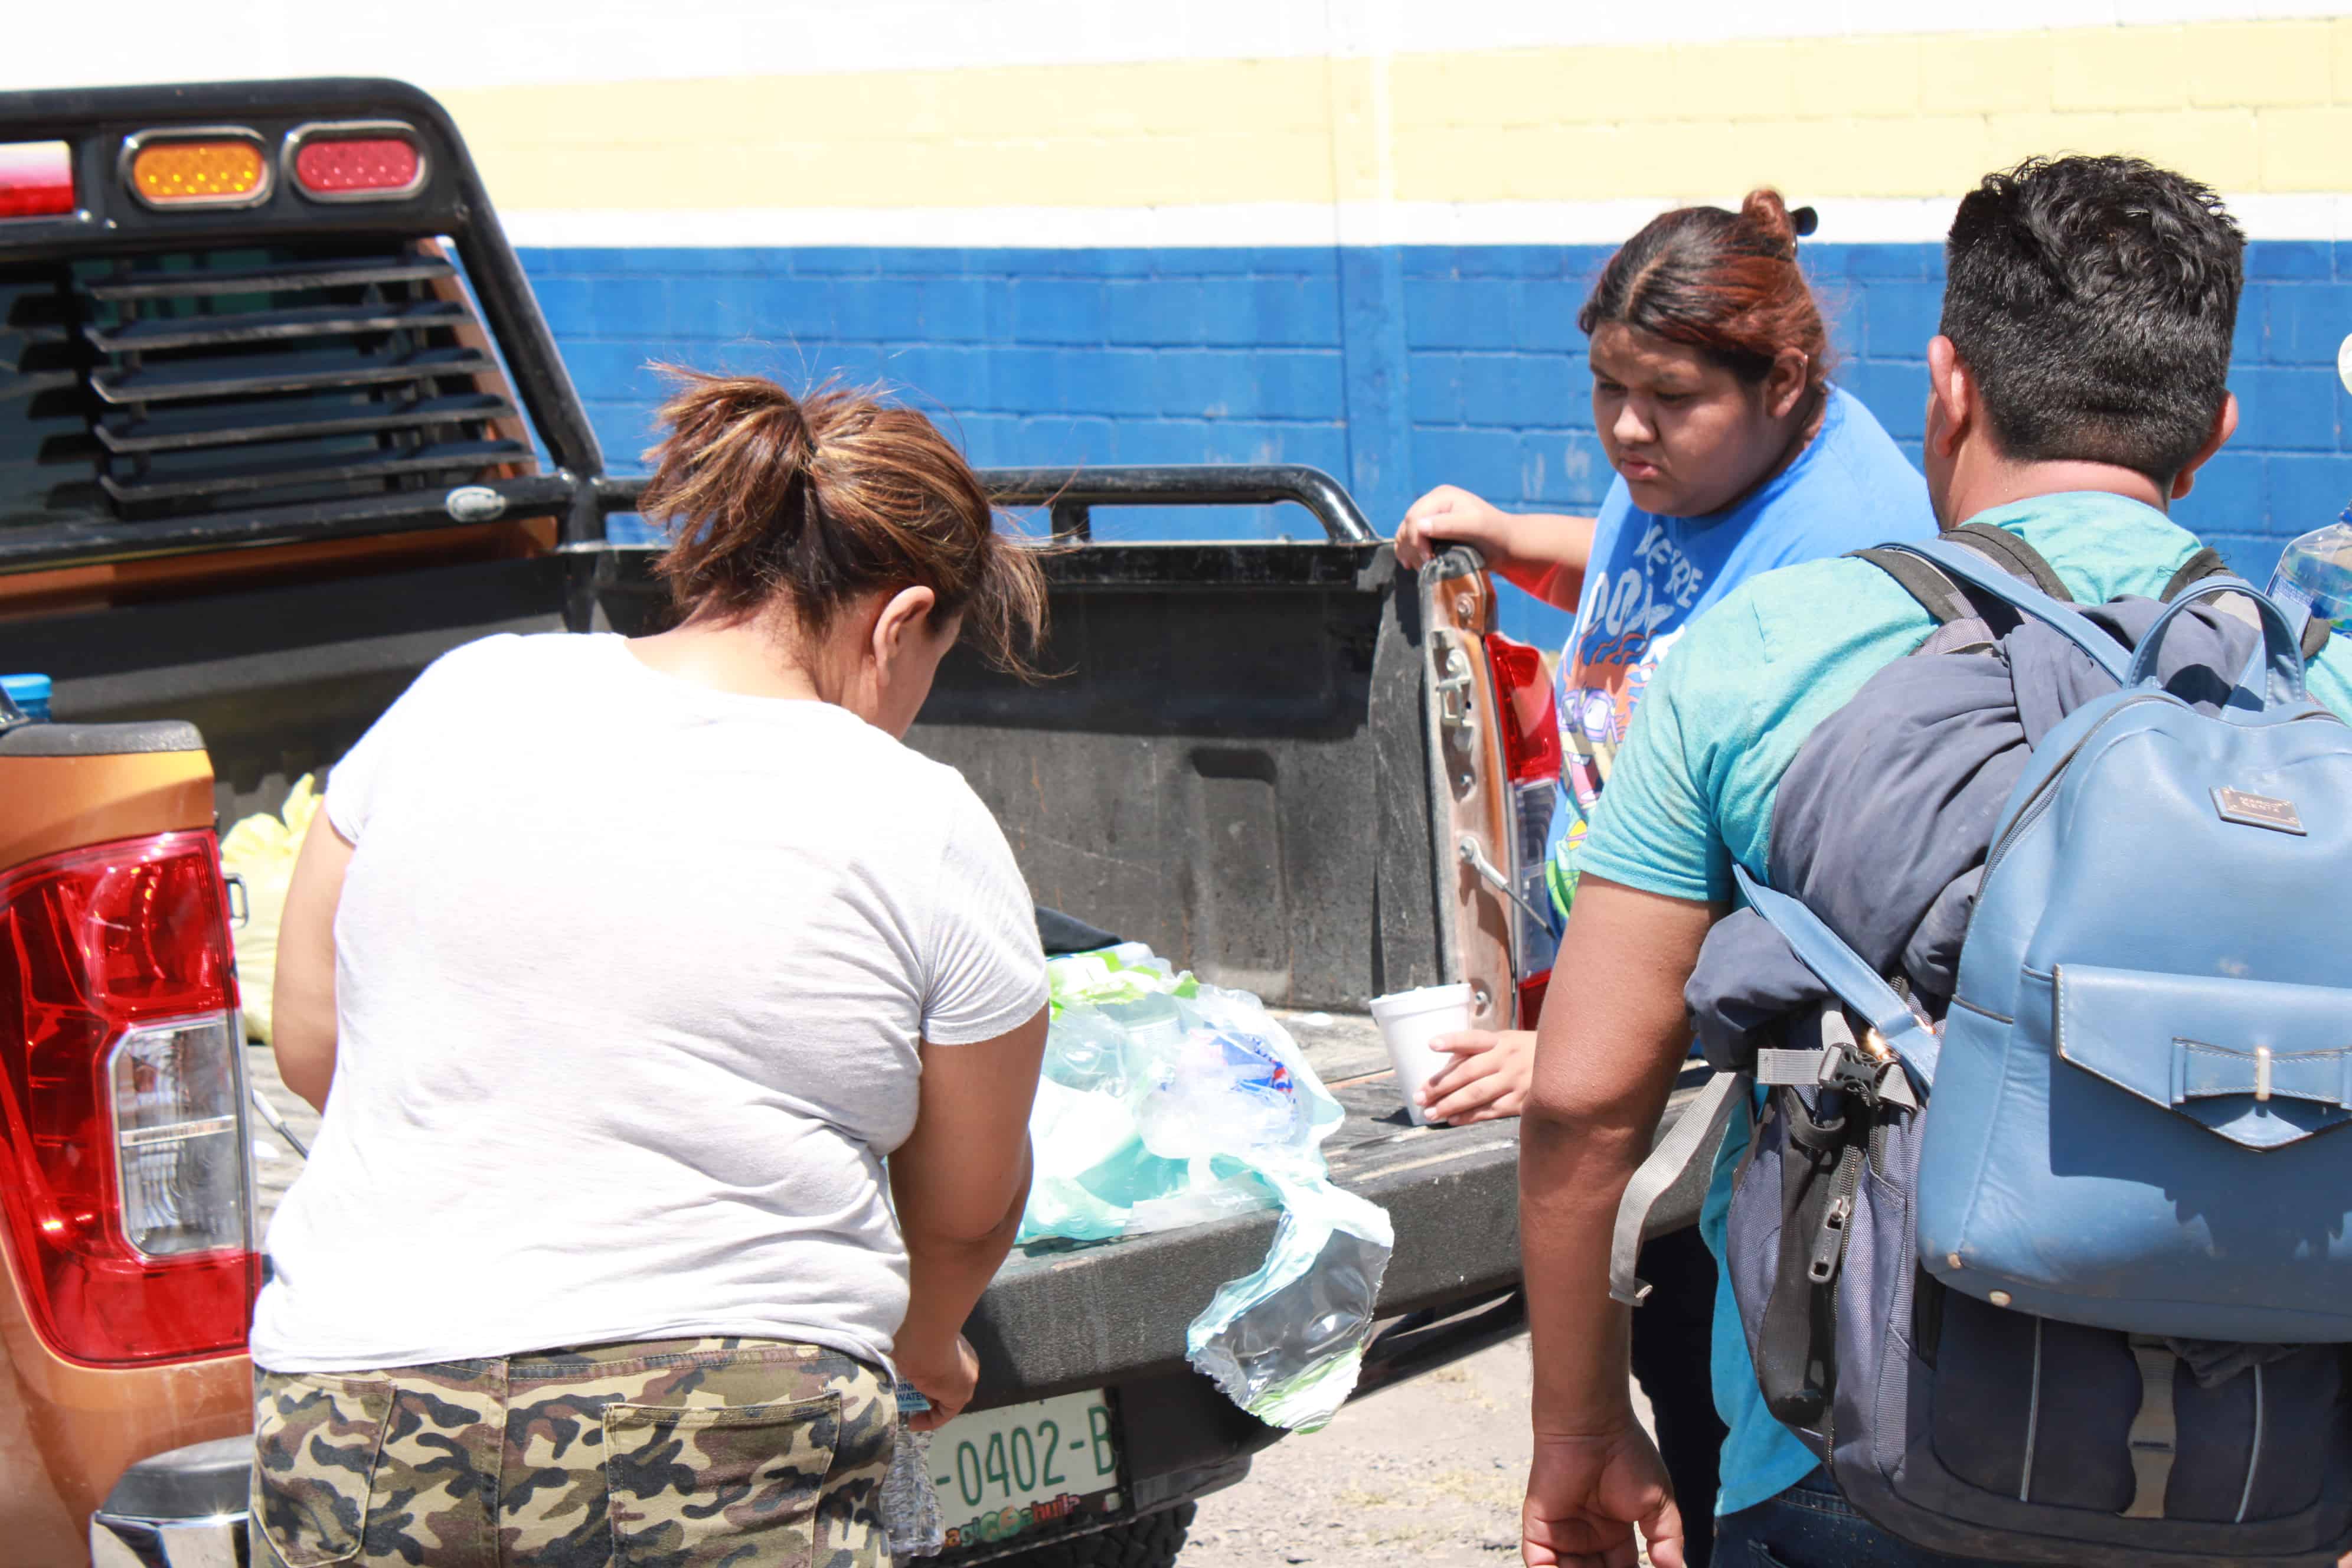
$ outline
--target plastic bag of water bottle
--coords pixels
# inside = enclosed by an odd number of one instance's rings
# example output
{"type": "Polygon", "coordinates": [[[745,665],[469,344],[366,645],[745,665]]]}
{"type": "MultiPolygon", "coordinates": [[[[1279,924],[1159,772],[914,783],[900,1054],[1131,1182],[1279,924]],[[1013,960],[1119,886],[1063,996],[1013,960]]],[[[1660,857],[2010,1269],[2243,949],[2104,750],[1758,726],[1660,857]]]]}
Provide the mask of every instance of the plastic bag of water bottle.
{"type": "Polygon", "coordinates": [[[1109,954],[1079,954],[1052,960],[1055,1007],[1031,1128],[1036,1171],[1019,1239],[1024,1243],[1054,1237],[1087,1240],[1169,1229],[1275,1205],[1279,1198],[1262,1173],[1277,1166],[1317,1177],[1324,1171],[1318,1144],[1344,1116],[1286,1033],[1254,996],[1203,984],[1129,945],[1125,962],[1097,963],[1109,954]]]}
{"type": "Polygon", "coordinates": [[[1052,960],[1054,1005],[1043,1079],[1031,1124],[1036,1171],[1019,1239],[1095,1239],[1173,1228],[1270,1206],[1284,1211],[1265,1266],[1223,1287],[1187,1335],[1189,1358],[1241,1405],[1272,1424],[1311,1430],[1328,1420],[1353,1386],[1393,1235],[1383,1210],[1331,1184],[1319,1145],[1345,1116],[1284,1026],[1251,994],[1223,990],[1173,971],[1138,944],[1052,960]]]}
{"type": "Polygon", "coordinates": [[[928,1399],[903,1380],[896,1384],[898,1422],[891,1464],[883,1482],[879,1504],[893,1559],[938,1553],[944,1546],[944,1528],[928,1458],[931,1434],[913,1430],[907,1424],[908,1416],[929,1409],[928,1399]]]}
{"type": "Polygon", "coordinates": [[[1355,1386],[1394,1236],[1389,1217],[1379,1206],[1323,1179],[1302,1182],[1276,1178],[1284,1212],[1265,1263],[1257,1272],[1225,1284],[1187,1331],[1188,1361],[1238,1405],[1269,1425],[1312,1432],[1328,1422],[1355,1386]]]}

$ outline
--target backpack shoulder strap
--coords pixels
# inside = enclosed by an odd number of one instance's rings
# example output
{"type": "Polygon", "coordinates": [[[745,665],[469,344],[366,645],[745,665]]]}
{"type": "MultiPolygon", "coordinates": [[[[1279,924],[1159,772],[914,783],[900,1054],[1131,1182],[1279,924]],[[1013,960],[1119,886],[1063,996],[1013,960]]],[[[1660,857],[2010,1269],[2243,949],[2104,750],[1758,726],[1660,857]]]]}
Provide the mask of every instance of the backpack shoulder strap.
{"type": "Polygon", "coordinates": [[[1987,522],[1969,522],[1947,532],[1945,537],[1968,545],[2009,571],[2011,575],[2025,578],[2046,595],[2065,605],[2074,603],[2071,592],[2044,557],[2021,537],[1987,522]]]}
{"type": "MultiPolygon", "coordinates": [[[[2181,593],[2195,584],[2210,577],[2229,574],[2229,568],[2218,552],[2209,546],[2202,546],[2175,573],[2159,597],[2168,605],[2181,593]]],[[[2330,639],[2331,626],[2326,618],[2316,616],[2306,616],[2301,636],[2300,652],[2306,664],[2317,657],[2330,639]]]]}
{"type": "Polygon", "coordinates": [[[2070,604],[2058,601],[1990,563],[1974,550],[1948,537],[1886,547],[1929,559],[1952,577],[2050,626],[2079,647],[2119,683],[2126,683],[2130,669],[2130,654],[2120,642],[2094,625],[2070,604]]]}
{"type": "Polygon", "coordinates": [[[1900,994],[1802,901],[1764,886],[1735,861],[1732,868],[1738,886],[1751,906],[1784,937],[1799,960],[1853,1011],[1862,1016],[1896,1055],[1923,1090],[1931,1089],[1941,1046],[1930,1026],[1921,1021],[1900,994]]]}
{"type": "Polygon", "coordinates": [[[2210,546],[2200,546],[2170,578],[2159,596],[2162,602],[2169,604],[2187,587],[2210,576],[2227,574],[2228,569],[2219,553],[2210,546]]]}
{"type": "Polygon", "coordinates": [[[1710,1171],[1731,1117],[1749,1079],[1745,1073],[1718,1071],[1637,1170],[1622,1197],[1613,1231],[1611,1264],[1611,1296],[1627,1306],[1640,1306],[1650,1294],[1650,1286],[1637,1279],[1637,1258],[1646,1236],[1648,1217],[1663,1196],[1702,1162],[1710,1171]]]}
{"type": "MultiPolygon", "coordinates": [[[[1923,556],[1899,545],[1882,545],[1850,552],[1886,571],[1941,627],[1981,615],[1962,584],[1923,556]]],[[[1963,544],[2014,576],[2028,580],[2047,595],[2062,603],[2073,604],[2071,593],[2044,558],[2023,540],[1989,524],[1970,523],[1941,534],[1941,539],[1963,544]]]]}
{"type": "Polygon", "coordinates": [[[1894,578],[1941,627],[1972,616],[1977,612],[1951,578],[1925,559],[1893,548],[1881,546],[1853,552],[1853,557],[1869,562],[1894,578]]]}

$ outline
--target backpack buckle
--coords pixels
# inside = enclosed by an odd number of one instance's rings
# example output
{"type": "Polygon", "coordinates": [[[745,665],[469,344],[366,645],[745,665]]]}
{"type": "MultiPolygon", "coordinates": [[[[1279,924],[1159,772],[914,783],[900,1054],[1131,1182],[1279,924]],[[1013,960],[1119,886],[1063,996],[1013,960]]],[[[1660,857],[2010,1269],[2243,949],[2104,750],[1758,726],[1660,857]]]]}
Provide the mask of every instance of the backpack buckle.
{"type": "Polygon", "coordinates": [[[1823,1087],[1856,1096],[1870,1104],[1876,1104],[1885,1066],[1856,1052],[1832,1051],[1824,1053],[1821,1082],[1823,1087]]]}

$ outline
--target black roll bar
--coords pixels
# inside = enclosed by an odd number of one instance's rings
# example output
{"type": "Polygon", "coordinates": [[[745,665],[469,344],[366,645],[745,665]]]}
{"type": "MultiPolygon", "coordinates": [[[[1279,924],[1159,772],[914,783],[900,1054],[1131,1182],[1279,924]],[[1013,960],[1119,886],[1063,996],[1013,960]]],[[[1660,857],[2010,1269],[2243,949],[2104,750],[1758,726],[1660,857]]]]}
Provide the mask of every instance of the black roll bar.
{"type": "MultiPolygon", "coordinates": [[[[1095,506],[1299,504],[1316,517],[1333,543],[1367,544],[1381,542],[1351,496],[1328,474],[1309,465],[1202,465],[1028,468],[982,468],[977,472],[994,500],[1004,507],[1048,506],[1056,539],[1079,542],[1090,538],[1091,510],[1095,506]]],[[[640,478],[604,478],[594,483],[599,504],[604,512],[634,510],[646,481],[640,478]]]]}

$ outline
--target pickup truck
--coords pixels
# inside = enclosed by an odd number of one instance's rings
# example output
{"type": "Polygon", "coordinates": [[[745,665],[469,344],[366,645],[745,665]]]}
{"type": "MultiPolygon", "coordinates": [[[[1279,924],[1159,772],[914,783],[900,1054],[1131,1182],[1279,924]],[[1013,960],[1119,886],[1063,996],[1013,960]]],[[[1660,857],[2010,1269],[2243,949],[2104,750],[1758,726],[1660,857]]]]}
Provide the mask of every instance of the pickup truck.
{"type": "MultiPolygon", "coordinates": [[[[252,1089],[216,832],[334,762],[432,658],[492,632],[644,630],[663,616],[646,547],[606,537],[639,489],[612,475],[456,126],[429,96],[394,81],[336,79],[0,94],[0,668],[52,677],[52,719],[27,722],[0,704],[0,1538],[20,1568],[220,1568],[242,1563],[250,1385],[244,1332],[268,1264],[254,1198],[252,1089]]],[[[1336,481],[1305,468],[991,471],[1003,505],[1043,509],[1070,549],[1052,558],[1052,680],[1028,687],[958,657],[945,670],[910,742],[962,770],[1001,818],[1038,899],[1280,1007],[1351,1014],[1372,994],[1465,979],[1488,1027],[1533,1019],[1551,959],[1538,867],[1559,757],[1542,660],[1494,633],[1493,585],[1466,551],[1410,577],[1336,481]],[[1096,509],[1144,504],[1300,508],[1311,537],[1212,543],[1094,543],[1096,509]]],[[[1257,1214],[1103,1245],[1036,1245],[1012,1258],[969,1327],[986,1368],[974,1407],[934,1444],[953,1562],[1168,1563],[1196,1497],[1235,1481],[1276,1437],[1184,1364],[1183,1329],[1216,1287],[1261,1261],[1274,1217],[1257,1214]]],[[[1328,1150],[1334,1177],[1391,1214],[1397,1238],[1360,1393],[1373,1392],[1517,1331],[1515,1123],[1413,1128],[1360,1017],[1298,1033],[1349,1113],[1328,1150]]],[[[1657,1223],[1688,1224],[1696,1194],[1681,1194],[1657,1223]]]]}

